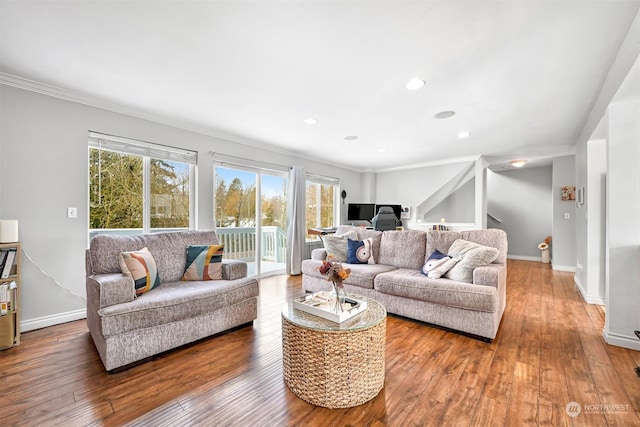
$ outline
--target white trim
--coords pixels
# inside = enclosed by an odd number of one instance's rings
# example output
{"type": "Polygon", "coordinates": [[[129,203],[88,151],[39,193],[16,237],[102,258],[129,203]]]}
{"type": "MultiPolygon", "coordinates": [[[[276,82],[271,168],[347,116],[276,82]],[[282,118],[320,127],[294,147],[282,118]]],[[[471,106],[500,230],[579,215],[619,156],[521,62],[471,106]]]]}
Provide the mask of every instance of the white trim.
{"type": "Polygon", "coordinates": [[[603,332],[603,337],[606,343],[611,345],[640,351],[640,342],[635,335],[631,336],[625,335],[620,335],[611,333],[605,328],[603,332]]]}
{"type": "Polygon", "coordinates": [[[576,269],[575,270],[575,266],[568,266],[560,265],[556,265],[552,263],[552,269],[556,271],[571,272],[575,273],[576,269]]]}
{"type": "Polygon", "coordinates": [[[541,262],[541,258],[538,256],[535,257],[531,256],[523,256],[507,254],[507,259],[518,260],[541,262]]]}
{"type": "Polygon", "coordinates": [[[583,299],[586,303],[596,305],[600,305],[604,306],[606,304],[606,300],[599,296],[591,296],[587,295],[585,290],[582,284],[577,275],[574,275],[574,281],[583,299]]]}
{"type": "Polygon", "coordinates": [[[86,309],[80,309],[73,311],[47,316],[21,321],[20,324],[21,333],[56,325],[87,318],[86,309]]]}

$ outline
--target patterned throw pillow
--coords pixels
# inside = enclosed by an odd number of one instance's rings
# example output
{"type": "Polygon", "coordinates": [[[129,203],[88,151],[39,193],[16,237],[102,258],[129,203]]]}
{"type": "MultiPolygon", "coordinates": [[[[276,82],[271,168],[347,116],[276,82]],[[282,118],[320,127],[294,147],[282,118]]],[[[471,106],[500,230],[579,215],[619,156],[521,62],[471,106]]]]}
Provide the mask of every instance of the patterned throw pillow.
{"type": "Polygon", "coordinates": [[[119,257],[119,264],[122,272],[131,276],[134,282],[134,286],[136,295],[140,295],[152,289],[160,284],[160,279],[155,261],[148,248],[144,247],[140,251],[122,252],[119,257]]]}
{"type": "Polygon", "coordinates": [[[352,264],[375,264],[374,256],[373,251],[373,239],[369,238],[365,239],[361,241],[355,240],[348,238],[347,245],[348,245],[347,256],[347,263],[352,264]]]}
{"type": "Polygon", "coordinates": [[[435,250],[422,269],[422,273],[428,277],[435,279],[440,278],[455,265],[458,261],[457,259],[453,259],[447,255],[440,252],[441,251],[435,250]]]}
{"type": "Polygon", "coordinates": [[[224,245],[192,245],[187,247],[187,257],[185,271],[182,280],[187,281],[196,281],[217,280],[222,279],[222,260],[224,245]]]}

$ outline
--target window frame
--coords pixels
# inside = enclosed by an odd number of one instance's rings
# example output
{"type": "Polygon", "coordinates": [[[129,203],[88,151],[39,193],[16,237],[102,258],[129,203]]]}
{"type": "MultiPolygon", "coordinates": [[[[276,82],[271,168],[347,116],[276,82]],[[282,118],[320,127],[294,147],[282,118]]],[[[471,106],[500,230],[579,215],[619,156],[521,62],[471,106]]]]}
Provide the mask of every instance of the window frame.
{"type": "MultiPolygon", "coordinates": [[[[197,152],[195,151],[116,136],[94,132],[89,132],[88,145],[88,158],[87,163],[90,171],[91,149],[103,150],[128,155],[141,157],[143,165],[143,176],[142,201],[143,205],[142,234],[154,233],[157,228],[151,228],[151,160],[161,160],[184,163],[188,165],[189,183],[189,211],[188,230],[194,230],[197,224],[196,215],[196,198],[197,152]]],[[[98,230],[113,230],[111,229],[95,229],[89,228],[89,234],[98,230]]],[[[175,230],[183,230],[182,226],[175,230]]],[[[90,190],[90,178],[89,176],[89,192],[90,190]]]]}

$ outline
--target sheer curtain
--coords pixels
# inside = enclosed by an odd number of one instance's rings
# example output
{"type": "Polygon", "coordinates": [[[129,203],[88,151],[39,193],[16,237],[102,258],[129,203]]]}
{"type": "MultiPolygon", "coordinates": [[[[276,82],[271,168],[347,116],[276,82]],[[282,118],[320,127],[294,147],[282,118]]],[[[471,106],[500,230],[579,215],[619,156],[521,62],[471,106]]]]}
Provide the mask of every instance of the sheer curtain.
{"type": "Polygon", "coordinates": [[[304,254],[306,230],[305,231],[306,213],[305,203],[306,191],[306,176],[303,168],[299,166],[292,166],[289,171],[288,184],[287,225],[287,239],[286,266],[287,274],[292,275],[297,275],[301,274],[301,265],[304,254]]]}

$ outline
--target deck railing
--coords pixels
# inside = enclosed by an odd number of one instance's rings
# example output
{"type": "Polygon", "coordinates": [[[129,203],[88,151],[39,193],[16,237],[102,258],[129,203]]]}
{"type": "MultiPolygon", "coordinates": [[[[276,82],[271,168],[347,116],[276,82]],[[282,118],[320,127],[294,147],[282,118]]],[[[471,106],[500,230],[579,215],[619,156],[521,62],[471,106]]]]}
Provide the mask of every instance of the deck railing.
{"type": "MultiPolygon", "coordinates": [[[[215,229],[221,244],[225,244],[224,254],[224,258],[231,259],[237,259],[247,261],[254,261],[256,253],[256,229],[253,227],[227,227],[215,229]]],[[[277,262],[278,263],[284,262],[286,250],[286,235],[284,231],[278,227],[274,226],[261,226],[262,233],[261,246],[261,259],[265,261],[277,262]]]]}

